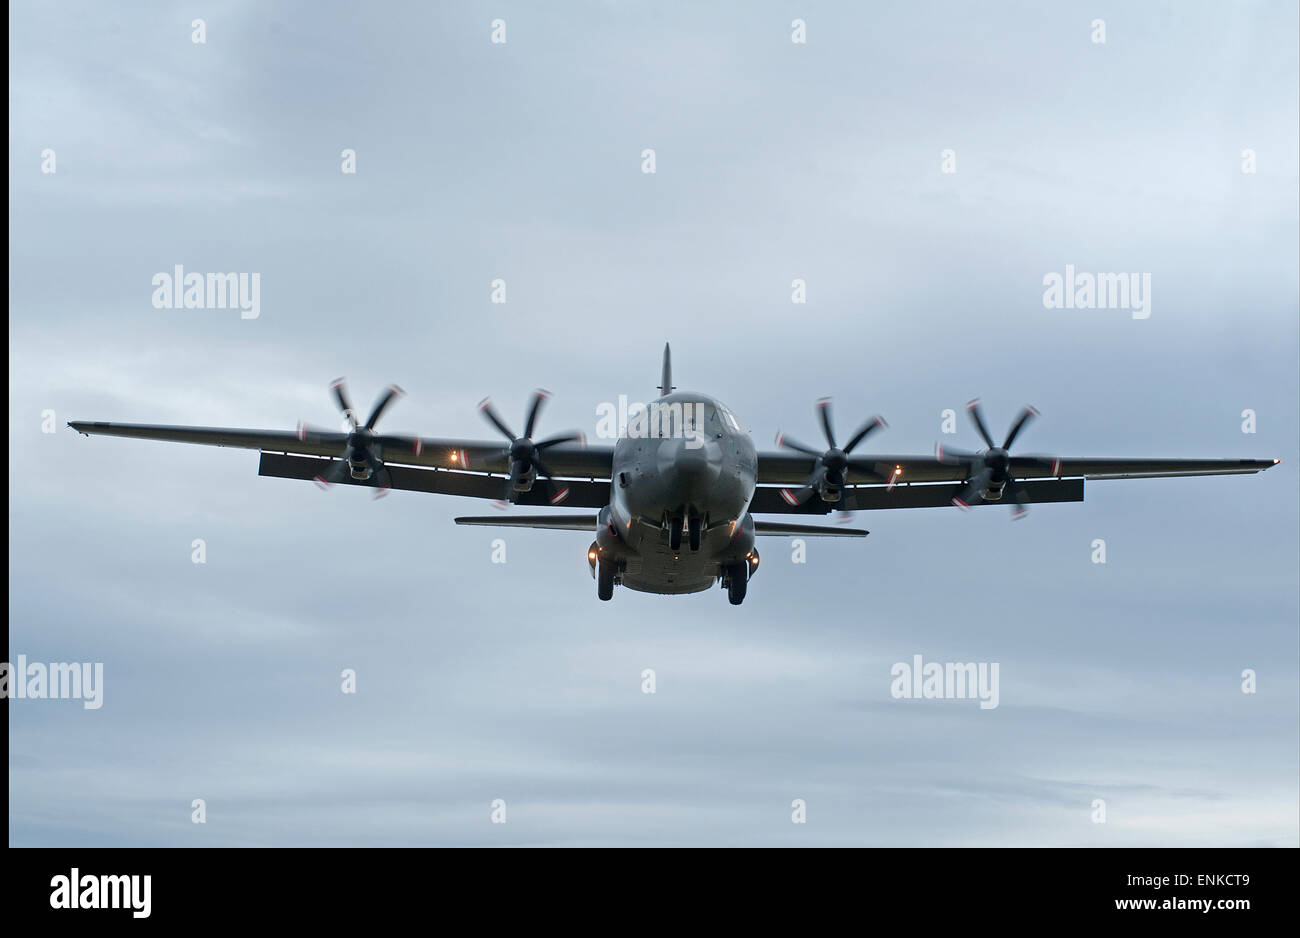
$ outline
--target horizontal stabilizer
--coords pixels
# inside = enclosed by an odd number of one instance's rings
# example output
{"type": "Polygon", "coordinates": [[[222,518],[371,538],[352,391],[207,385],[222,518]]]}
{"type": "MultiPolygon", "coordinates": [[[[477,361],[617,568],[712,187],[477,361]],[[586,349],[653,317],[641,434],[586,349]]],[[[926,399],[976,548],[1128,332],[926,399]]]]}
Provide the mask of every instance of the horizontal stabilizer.
{"type": "Polygon", "coordinates": [[[507,515],[496,516],[460,517],[454,519],[456,524],[504,527],[520,527],[559,530],[573,530],[594,533],[598,523],[598,516],[594,514],[567,514],[561,515],[550,515],[518,516],[512,517],[507,515]]]}
{"type": "Polygon", "coordinates": [[[816,536],[839,537],[865,537],[869,532],[863,529],[845,528],[834,528],[823,526],[777,522],[755,521],[755,534],[759,536],[816,536]]]}

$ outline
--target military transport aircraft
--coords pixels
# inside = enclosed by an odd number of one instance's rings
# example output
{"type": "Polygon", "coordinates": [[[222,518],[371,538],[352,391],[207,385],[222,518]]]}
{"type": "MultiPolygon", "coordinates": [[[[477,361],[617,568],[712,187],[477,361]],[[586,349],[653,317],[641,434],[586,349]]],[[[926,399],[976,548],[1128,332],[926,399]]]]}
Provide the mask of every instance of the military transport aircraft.
{"type": "Polygon", "coordinates": [[[1009,503],[1019,518],[1030,503],[1083,501],[1085,480],[1256,473],[1281,460],[1062,458],[1008,453],[1036,410],[1024,408],[999,446],[988,431],[977,399],[967,410],[987,449],[976,452],[937,446],[934,456],[853,455],[860,444],[886,424],[879,416],[864,422],[842,446],[836,440],[828,398],[817,403],[826,449],[817,449],[779,434],[777,452],[757,452],[748,433],[721,402],[699,393],[677,392],[672,382],[670,349],[665,345],[659,398],[630,420],[625,435],[612,446],[588,446],[580,433],[564,433],[534,442],[537,419],[548,394],[539,390],[532,397],[519,437],[486,399],[479,408],[507,443],[381,434],[374,427],[401,390],[393,385],[380,396],[364,424],[358,422],[341,378],[330,387],[347,420],[348,432],[332,432],[299,425],[297,432],[71,421],[69,426],[81,433],[258,449],[262,476],[373,487],[378,495],[397,489],[492,499],[527,506],[560,505],[599,510],[591,513],[456,518],[456,523],[584,531],[595,535],[587,556],[600,600],[609,600],[617,583],[637,591],[665,594],[698,593],[720,582],[732,604],[740,604],[760,561],[754,539],[762,535],[864,537],[866,530],[755,520],[755,514],[824,515],[828,512],[1009,503]]]}

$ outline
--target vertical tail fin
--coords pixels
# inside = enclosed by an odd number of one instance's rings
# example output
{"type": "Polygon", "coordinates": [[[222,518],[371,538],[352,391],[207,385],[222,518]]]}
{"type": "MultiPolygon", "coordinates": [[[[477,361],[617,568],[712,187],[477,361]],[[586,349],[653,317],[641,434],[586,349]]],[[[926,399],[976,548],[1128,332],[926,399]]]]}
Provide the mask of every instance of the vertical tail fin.
{"type": "Polygon", "coordinates": [[[663,363],[660,390],[662,395],[670,394],[676,388],[672,383],[671,357],[670,346],[666,342],[663,357],[663,363]]]}

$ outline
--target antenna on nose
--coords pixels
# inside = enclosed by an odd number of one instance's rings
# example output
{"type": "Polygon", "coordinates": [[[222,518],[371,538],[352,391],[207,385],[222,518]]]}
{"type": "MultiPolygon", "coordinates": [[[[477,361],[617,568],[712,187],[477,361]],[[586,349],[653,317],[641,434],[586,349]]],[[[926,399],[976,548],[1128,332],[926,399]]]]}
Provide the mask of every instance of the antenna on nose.
{"type": "Polygon", "coordinates": [[[666,395],[676,389],[672,382],[672,375],[670,345],[666,342],[663,357],[663,361],[661,383],[659,387],[661,394],[666,395]]]}

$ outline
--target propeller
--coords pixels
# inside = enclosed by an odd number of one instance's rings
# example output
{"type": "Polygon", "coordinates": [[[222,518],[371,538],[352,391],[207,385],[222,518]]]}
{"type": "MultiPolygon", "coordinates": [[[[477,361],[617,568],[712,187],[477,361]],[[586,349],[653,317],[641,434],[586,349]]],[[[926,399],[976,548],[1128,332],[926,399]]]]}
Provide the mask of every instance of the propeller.
{"type": "Polygon", "coordinates": [[[546,464],[541,455],[547,449],[566,442],[585,442],[583,435],[577,431],[559,434],[537,442],[533,441],[532,436],[541,408],[551,394],[538,388],[531,398],[526,415],[523,435],[517,437],[511,428],[505,423],[488,398],[479,403],[479,407],[484,416],[511,444],[501,455],[510,462],[504,500],[512,503],[520,493],[531,491],[530,475],[535,474],[547,479],[551,504],[558,504],[568,497],[568,488],[557,485],[552,471],[546,464]]]}
{"type": "Polygon", "coordinates": [[[814,469],[802,487],[796,490],[782,489],[781,494],[785,501],[792,505],[802,505],[817,492],[825,502],[832,503],[838,501],[846,480],[848,469],[876,476],[880,475],[874,460],[867,457],[851,458],[852,451],[875,430],[889,426],[882,417],[876,416],[862,424],[842,449],[837,444],[831,417],[831,398],[822,398],[816,403],[828,449],[820,451],[799,442],[781,433],[777,435],[776,442],[779,447],[793,450],[816,458],[814,469]]]}
{"type": "MultiPolygon", "coordinates": [[[[391,487],[391,475],[380,457],[381,446],[374,430],[379,419],[393,401],[404,393],[398,385],[391,385],[380,395],[364,424],[359,424],[349,398],[344,379],[340,378],[331,384],[335,399],[349,426],[344,452],[325,473],[316,477],[316,482],[325,488],[342,481],[346,473],[358,480],[375,479],[380,485],[374,497],[384,497],[391,487]]],[[[299,438],[305,440],[321,437],[321,432],[305,424],[299,424],[299,438]]]]}
{"type": "Polygon", "coordinates": [[[1015,505],[1012,514],[1013,521],[1024,517],[1028,510],[1025,490],[1016,481],[1016,476],[1028,469],[1049,469],[1054,475],[1059,469],[1059,460],[1041,456],[1024,456],[1012,457],[1008,451],[1027,423],[1040,414],[1033,407],[1025,406],[1012,424],[1001,446],[996,445],[985,423],[979,398],[967,403],[967,411],[988,448],[977,453],[938,445],[936,455],[941,463],[965,466],[967,470],[966,484],[952,500],[954,506],[967,510],[985,491],[994,490],[1000,498],[1008,486],[1015,505]]]}

